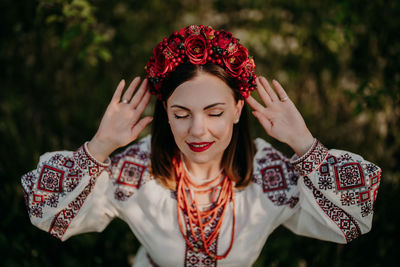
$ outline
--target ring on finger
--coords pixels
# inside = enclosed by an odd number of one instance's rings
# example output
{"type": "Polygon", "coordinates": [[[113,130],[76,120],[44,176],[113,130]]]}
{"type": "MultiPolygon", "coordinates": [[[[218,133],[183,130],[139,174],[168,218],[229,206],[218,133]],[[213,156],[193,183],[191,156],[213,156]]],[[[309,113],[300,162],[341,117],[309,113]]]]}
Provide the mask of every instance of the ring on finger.
{"type": "Polygon", "coordinates": [[[127,99],[123,99],[121,102],[124,104],[128,104],[128,100],[127,99]]]}
{"type": "Polygon", "coordinates": [[[283,98],[279,101],[284,102],[286,101],[290,98],[288,96],[287,96],[283,98]]]}

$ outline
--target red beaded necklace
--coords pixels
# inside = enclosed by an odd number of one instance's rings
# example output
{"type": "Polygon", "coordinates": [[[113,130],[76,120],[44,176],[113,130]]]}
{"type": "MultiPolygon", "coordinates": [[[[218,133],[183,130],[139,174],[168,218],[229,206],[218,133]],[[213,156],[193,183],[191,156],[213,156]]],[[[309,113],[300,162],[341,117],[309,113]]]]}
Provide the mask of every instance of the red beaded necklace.
{"type": "Polygon", "coordinates": [[[203,251],[208,255],[215,260],[226,258],[232,248],[234,240],[235,222],[235,209],[233,183],[223,172],[215,178],[201,185],[197,185],[189,178],[182,161],[174,158],[173,163],[175,169],[177,182],[177,217],[181,233],[187,244],[193,251],[198,252],[203,251]],[[216,255],[210,251],[210,247],[217,238],[220,232],[224,215],[231,201],[232,201],[233,219],[232,233],[230,246],[223,255],[216,255]],[[209,210],[201,211],[193,193],[194,189],[200,191],[213,194],[212,199],[213,204],[209,210]],[[210,228],[212,232],[206,238],[205,228],[212,225],[216,225],[210,228]],[[214,186],[209,186],[219,180],[223,174],[225,177],[214,186]],[[214,191],[215,187],[220,187],[219,194],[214,191]],[[195,245],[189,239],[189,235],[193,237],[195,245]],[[200,240],[195,230],[197,228],[200,233],[200,240]],[[185,214],[187,217],[188,222],[185,222],[185,214]]]}

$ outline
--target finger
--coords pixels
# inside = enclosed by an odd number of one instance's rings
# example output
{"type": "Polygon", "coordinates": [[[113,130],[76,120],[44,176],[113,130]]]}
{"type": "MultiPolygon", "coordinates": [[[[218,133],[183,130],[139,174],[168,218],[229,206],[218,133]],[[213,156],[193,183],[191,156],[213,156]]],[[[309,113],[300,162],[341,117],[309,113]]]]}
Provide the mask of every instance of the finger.
{"type": "Polygon", "coordinates": [[[132,81],[127,89],[123,95],[123,96],[121,100],[127,100],[129,102],[131,100],[133,93],[140,81],[140,77],[135,77],[132,81]]]}
{"type": "Polygon", "coordinates": [[[143,117],[138,123],[133,126],[132,131],[131,133],[135,140],[143,130],[153,119],[153,117],[143,117]]]}
{"type": "Polygon", "coordinates": [[[116,90],[115,91],[112,98],[112,102],[114,102],[118,103],[120,100],[121,95],[124,87],[125,85],[125,81],[123,78],[119,83],[116,90]]]}
{"type": "Polygon", "coordinates": [[[272,103],[272,99],[271,98],[267,92],[266,89],[262,83],[260,78],[258,78],[256,79],[257,87],[257,91],[261,99],[264,103],[267,106],[271,104],[272,103]]]}
{"type": "Polygon", "coordinates": [[[146,107],[151,97],[151,95],[149,91],[147,91],[142,99],[136,108],[136,109],[140,115],[141,114],[142,114],[146,107]]]}
{"type": "Polygon", "coordinates": [[[274,82],[272,82],[281,101],[284,100],[288,99],[289,98],[286,92],[283,88],[278,81],[274,80],[272,81],[274,82]]]}
{"type": "Polygon", "coordinates": [[[256,111],[252,111],[252,113],[259,121],[268,134],[269,134],[273,125],[271,121],[265,116],[260,112],[256,111]]]}
{"type": "Polygon", "coordinates": [[[260,104],[260,103],[251,96],[249,96],[246,100],[249,105],[250,105],[253,110],[256,110],[261,112],[261,111],[265,109],[265,107],[260,104]]]}
{"type": "Polygon", "coordinates": [[[144,79],[141,84],[138,90],[134,96],[133,97],[131,101],[131,102],[130,106],[135,109],[138,105],[139,104],[143,101],[142,99],[147,91],[148,79],[144,79]]]}
{"type": "Polygon", "coordinates": [[[268,81],[265,77],[261,77],[261,82],[266,90],[268,94],[272,100],[273,101],[277,101],[278,99],[278,98],[275,92],[270,85],[268,81]]]}

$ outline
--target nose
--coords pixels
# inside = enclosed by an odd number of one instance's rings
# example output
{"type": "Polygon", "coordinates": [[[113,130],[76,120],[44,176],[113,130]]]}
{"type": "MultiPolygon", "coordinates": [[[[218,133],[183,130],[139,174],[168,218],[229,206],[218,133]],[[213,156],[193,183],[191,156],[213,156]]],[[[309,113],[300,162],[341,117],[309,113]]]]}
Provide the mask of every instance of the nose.
{"type": "Polygon", "coordinates": [[[201,116],[193,116],[192,123],[190,129],[190,133],[192,136],[199,137],[205,134],[206,132],[206,124],[204,118],[201,116]]]}

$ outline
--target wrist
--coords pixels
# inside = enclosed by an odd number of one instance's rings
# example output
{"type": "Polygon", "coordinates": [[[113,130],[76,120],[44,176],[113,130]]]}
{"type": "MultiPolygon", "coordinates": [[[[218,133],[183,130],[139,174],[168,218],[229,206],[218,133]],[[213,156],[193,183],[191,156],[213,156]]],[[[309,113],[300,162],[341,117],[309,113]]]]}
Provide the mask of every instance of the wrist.
{"type": "Polygon", "coordinates": [[[90,154],[97,160],[101,162],[104,162],[108,157],[115,149],[111,142],[108,141],[100,138],[96,135],[88,142],[87,146],[87,150],[88,148],[90,154]]]}
{"type": "Polygon", "coordinates": [[[300,157],[306,153],[311,147],[314,141],[314,138],[312,134],[308,131],[308,132],[302,135],[299,135],[294,138],[293,139],[289,145],[294,151],[298,157],[300,157]]]}

